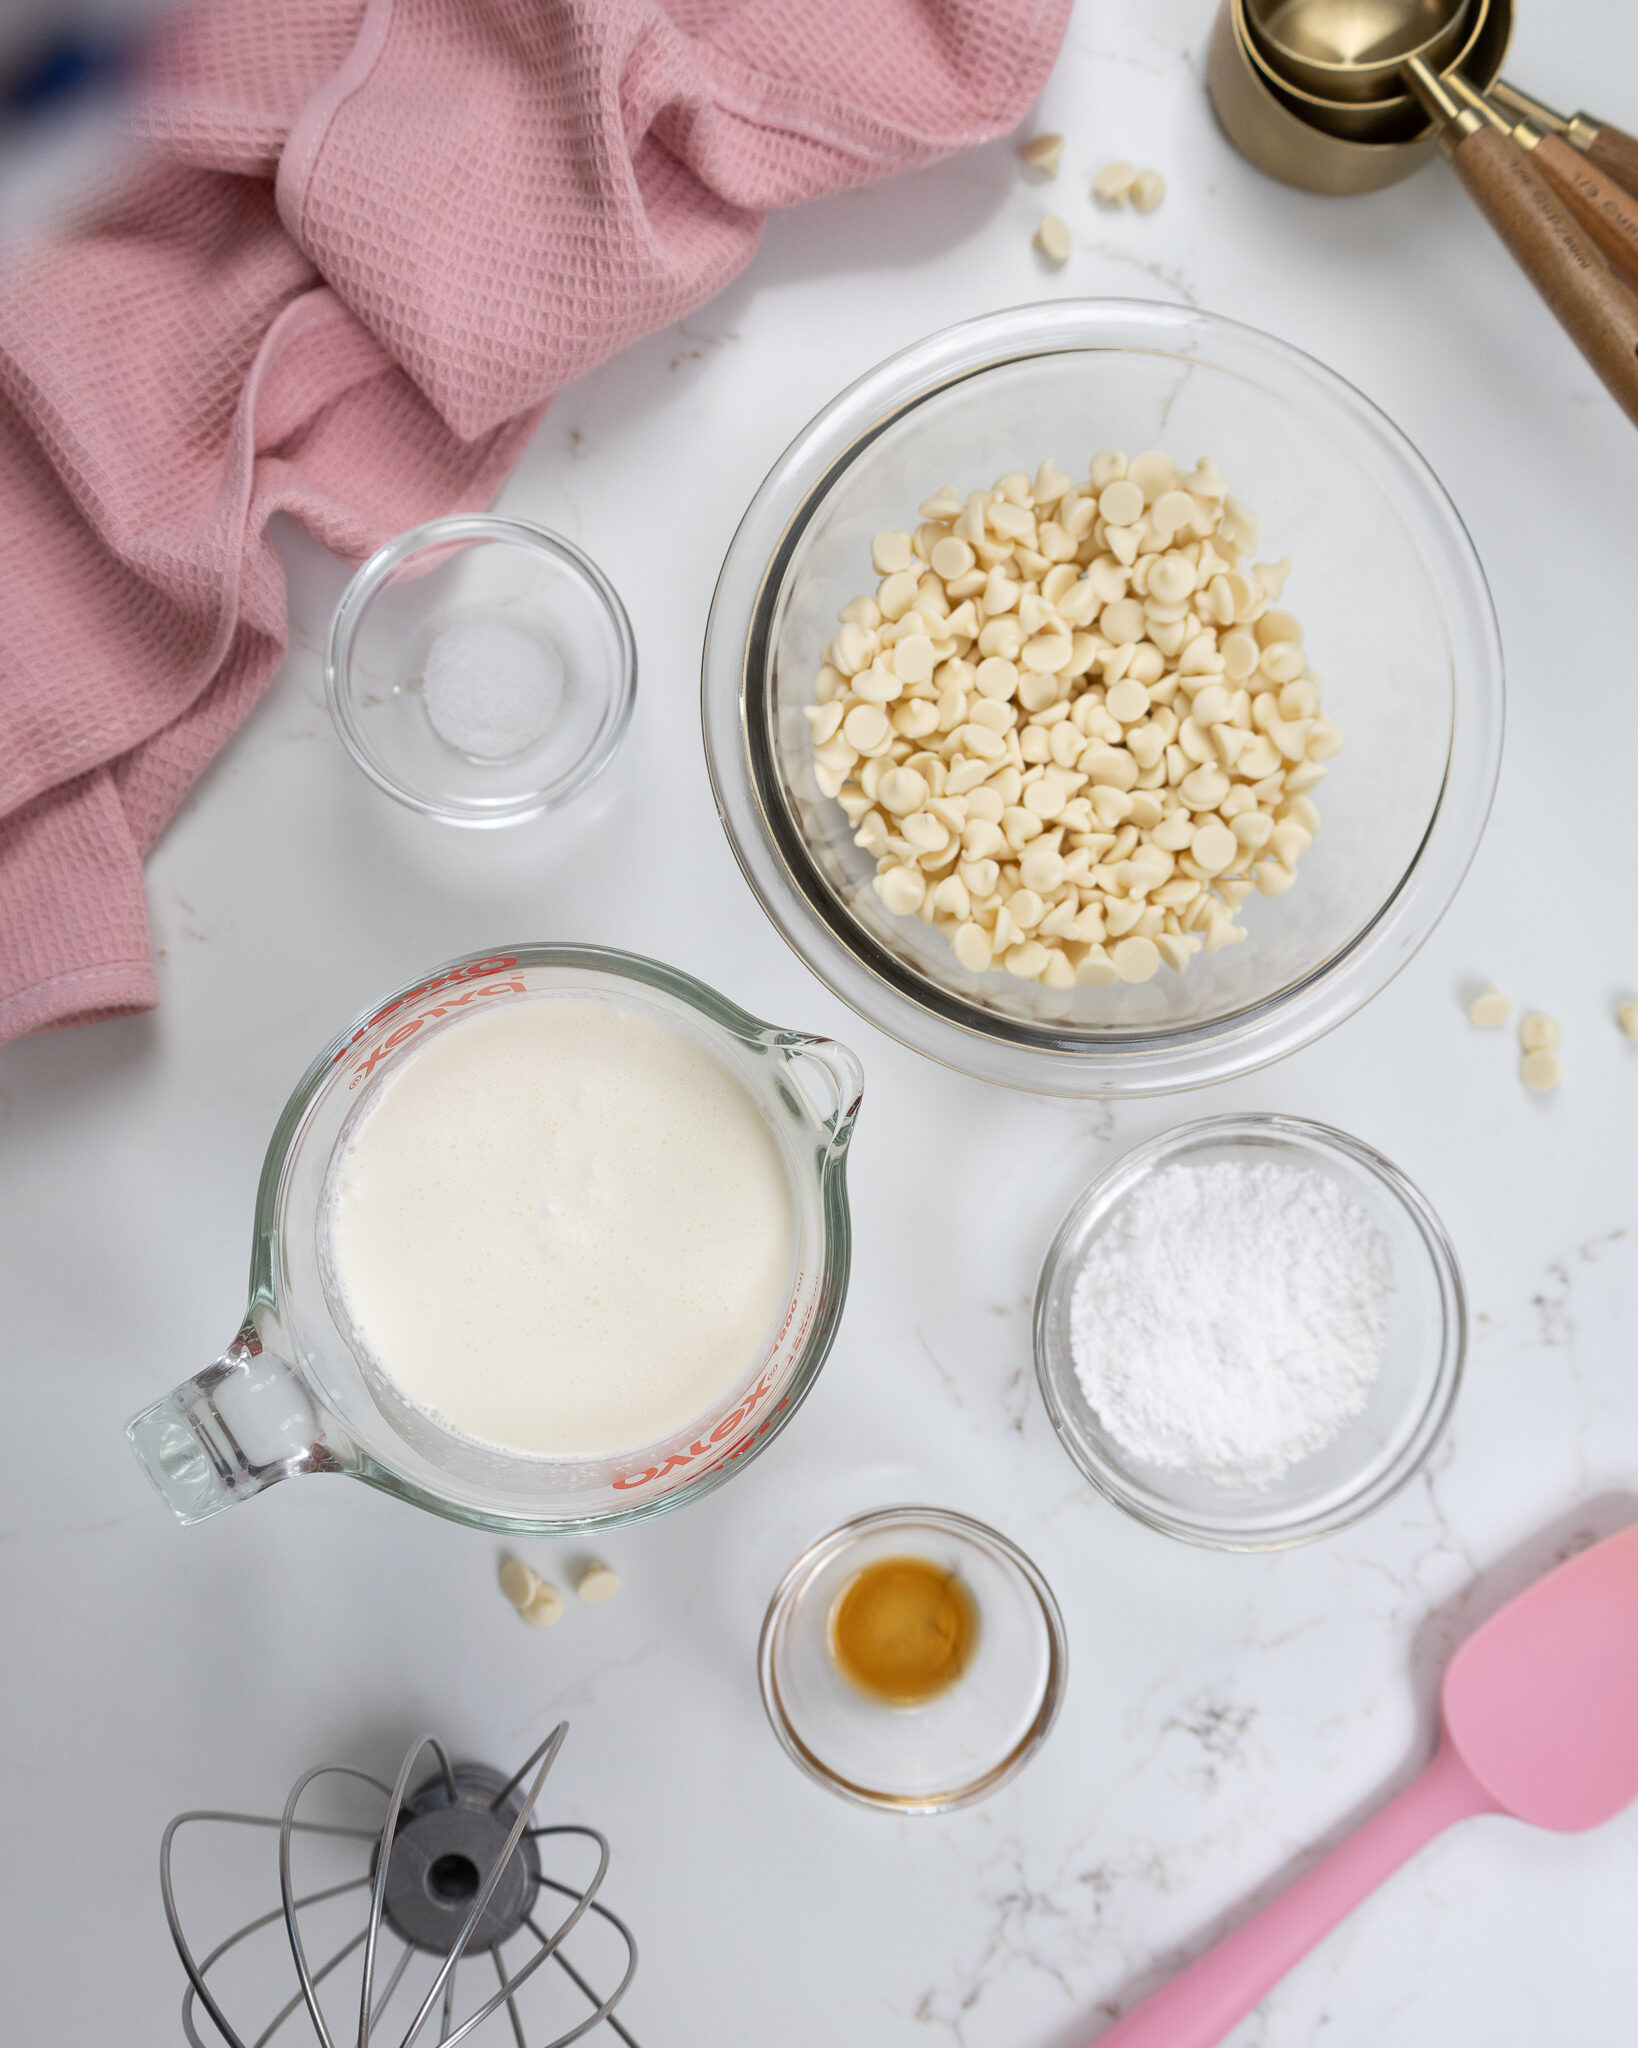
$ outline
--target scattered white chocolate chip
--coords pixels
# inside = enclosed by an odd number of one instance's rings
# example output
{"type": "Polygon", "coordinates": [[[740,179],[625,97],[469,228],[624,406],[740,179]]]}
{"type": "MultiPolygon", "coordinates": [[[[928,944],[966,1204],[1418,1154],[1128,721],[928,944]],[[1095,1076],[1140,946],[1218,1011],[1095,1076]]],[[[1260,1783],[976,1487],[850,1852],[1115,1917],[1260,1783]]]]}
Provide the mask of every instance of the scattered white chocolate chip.
{"type": "Polygon", "coordinates": [[[1049,177],[1057,175],[1064,146],[1064,137],[1057,133],[1035,135],[1020,146],[1018,153],[1025,164],[1049,177]]]}
{"type": "Polygon", "coordinates": [[[593,1563],[577,1579],[576,1590],[581,1601],[588,1604],[598,1604],[613,1598],[620,1589],[620,1579],[612,1569],[600,1563],[593,1563]]]}
{"type": "Polygon", "coordinates": [[[1535,1092],[1544,1092],[1557,1087],[1561,1080],[1561,1067],[1555,1052],[1544,1047],[1526,1050],[1520,1061],[1520,1077],[1526,1087],[1535,1092]]]}
{"type": "Polygon", "coordinates": [[[1524,1017],[1519,1028],[1519,1042],[1524,1052],[1556,1052],[1562,1047],[1562,1029],[1557,1020],[1545,1014],[1536,1013],[1524,1017]]]}
{"type": "Polygon", "coordinates": [[[966,971],[1036,979],[1049,990],[1141,980],[1245,939],[1237,914],[1252,893],[1271,899],[1290,889],[1321,822],[1312,794],[1342,742],[1307,665],[1298,619],[1277,608],[1290,563],[1253,563],[1257,525],[1208,458],[1185,474],[1167,451],[1100,452],[1077,481],[1049,460],[963,497],[950,485],[922,503],[915,531],[884,530],[871,546],[880,584],[842,607],[808,707],[816,787],[844,809],[886,911],[936,928],[966,971]]]}
{"type": "Polygon", "coordinates": [[[1095,198],[1114,207],[1125,204],[1140,174],[1137,166],[1124,160],[1117,160],[1104,165],[1092,179],[1092,191],[1095,198]]]}
{"type": "Polygon", "coordinates": [[[1048,213],[1042,216],[1033,238],[1035,248],[1054,266],[1060,266],[1066,262],[1072,251],[1072,239],[1066,223],[1056,214],[1048,213]]]}
{"type": "Polygon", "coordinates": [[[503,1562],[499,1576],[500,1587],[507,1600],[520,1611],[526,1608],[533,1599],[544,1582],[527,1564],[514,1557],[509,1557],[503,1562]]]}
{"type": "Polygon", "coordinates": [[[1628,1000],[1617,1004],[1615,1015],[1620,1029],[1628,1039],[1638,1040],[1638,1001],[1628,1000]]]}
{"type": "Polygon", "coordinates": [[[1130,202],[1140,212],[1149,213],[1159,206],[1165,195],[1165,179],[1158,170],[1147,168],[1139,171],[1130,188],[1130,202]]]}
{"type": "Polygon", "coordinates": [[[519,1610],[523,1619],[532,1627],[543,1628],[555,1625],[562,1618],[565,1603],[558,1587],[541,1580],[531,1601],[519,1610]]]}
{"type": "Polygon", "coordinates": [[[1512,1012],[1511,1000],[1492,985],[1487,985],[1468,1005],[1467,1014],[1471,1024],[1483,1029],[1498,1028],[1507,1022],[1512,1012]]]}

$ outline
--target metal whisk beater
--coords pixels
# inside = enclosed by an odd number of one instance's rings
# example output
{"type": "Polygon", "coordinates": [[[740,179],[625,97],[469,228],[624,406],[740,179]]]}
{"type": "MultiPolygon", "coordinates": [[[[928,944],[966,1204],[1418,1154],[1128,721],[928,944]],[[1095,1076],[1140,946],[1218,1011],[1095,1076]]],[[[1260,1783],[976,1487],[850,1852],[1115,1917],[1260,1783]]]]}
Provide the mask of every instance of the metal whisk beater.
{"type": "MultiPolygon", "coordinates": [[[[321,2048],[466,2042],[505,2011],[516,2048],[564,2048],[603,2023],[629,2048],[638,2046],[613,2012],[636,1973],[636,1942],[624,1922],[597,1898],[611,1855],[600,1832],[577,1824],[529,1825],[568,1728],[563,1721],[510,1777],[481,1764],[452,1764],[443,1743],[429,1734],[409,1746],[393,1785],[348,1765],[321,1764],[297,1780],[279,1817],[212,1811],[190,1811],[172,1819],[161,1842],[160,1873],[165,1914],[189,1981],[182,2005],[183,2030],[192,2048],[264,2048],[303,2009],[321,2048]],[[240,1925],[199,1959],[184,1932],[174,1893],[173,1848],[180,1831],[199,1824],[277,1831],[280,1905],[240,1925]],[[258,1955],[265,2001],[269,1962],[253,1938],[267,1930],[277,1948],[281,1922],[298,1988],[250,2034],[239,2032],[223,2005],[224,1978],[258,1955]],[[378,1827],[301,1816],[312,1786],[347,1780],[386,1799],[378,1827]],[[606,1995],[565,1954],[564,1943],[578,1929],[582,1940],[601,1924],[602,1944],[624,1969],[606,1995]],[[542,1868],[543,1847],[566,1845],[573,1837],[595,1847],[596,1867],[584,1883],[573,1883],[542,1868]],[[306,1852],[366,1867],[298,1894],[293,1866],[298,1837],[306,1852]],[[457,2002],[457,1970],[487,1953],[496,1980],[464,2015],[457,2002]],[[364,1926],[330,1931],[324,1961],[309,1959],[318,1924],[342,1916],[368,1892],[364,1926]],[[546,1963],[555,1965],[559,2007],[565,1980],[576,1999],[572,2014],[525,2012],[552,1988],[546,1963]],[[536,1918],[548,1892],[571,1903],[553,1928],[543,1929],[536,1918]],[[411,1776],[428,1750],[437,1766],[411,1790],[411,1776]],[[514,1965],[502,1955],[506,1945],[527,1940],[530,1952],[514,1965]],[[383,1965],[384,1936],[402,1946],[389,1968],[383,1965]],[[200,2036],[201,2009],[220,2038],[200,2036]],[[426,1984],[411,1981],[419,1958],[426,1984]]],[[[289,1960],[278,1971],[288,1986],[289,1960]]]]}

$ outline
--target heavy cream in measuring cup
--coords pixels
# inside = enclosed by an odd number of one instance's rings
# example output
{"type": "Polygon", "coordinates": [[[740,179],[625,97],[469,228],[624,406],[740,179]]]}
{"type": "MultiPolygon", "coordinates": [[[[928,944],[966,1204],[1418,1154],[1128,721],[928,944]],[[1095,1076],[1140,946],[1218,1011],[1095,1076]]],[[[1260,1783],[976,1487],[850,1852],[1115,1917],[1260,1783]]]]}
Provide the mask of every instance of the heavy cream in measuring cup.
{"type": "Polygon", "coordinates": [[[777,1143],[748,1091],[694,1039],[646,1012],[593,998],[545,996],[509,1002],[447,1027],[380,1083],[343,1134],[331,1168],[319,1237],[328,1286],[356,1341],[408,1399],[463,1434],[522,1453],[561,1456],[617,1454],[670,1436],[729,1393],[763,1354],[789,1298],[795,1241],[790,1190],[777,1143]]]}

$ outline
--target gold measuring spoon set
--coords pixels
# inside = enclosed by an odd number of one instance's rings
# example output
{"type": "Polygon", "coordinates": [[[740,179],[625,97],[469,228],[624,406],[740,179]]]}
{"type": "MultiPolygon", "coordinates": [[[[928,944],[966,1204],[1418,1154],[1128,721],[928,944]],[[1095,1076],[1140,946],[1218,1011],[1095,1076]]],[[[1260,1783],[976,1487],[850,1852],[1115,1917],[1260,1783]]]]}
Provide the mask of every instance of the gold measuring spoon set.
{"type": "Polygon", "coordinates": [[[1208,75],[1214,105],[1229,137],[1249,160],[1286,183],[1325,194],[1363,193],[1396,182],[1443,150],[1465,189],[1620,405],[1638,423],[1638,169],[1638,140],[1584,113],[1562,116],[1500,77],[1513,26],[1513,0],[1225,0],[1213,30],[1208,75]]]}

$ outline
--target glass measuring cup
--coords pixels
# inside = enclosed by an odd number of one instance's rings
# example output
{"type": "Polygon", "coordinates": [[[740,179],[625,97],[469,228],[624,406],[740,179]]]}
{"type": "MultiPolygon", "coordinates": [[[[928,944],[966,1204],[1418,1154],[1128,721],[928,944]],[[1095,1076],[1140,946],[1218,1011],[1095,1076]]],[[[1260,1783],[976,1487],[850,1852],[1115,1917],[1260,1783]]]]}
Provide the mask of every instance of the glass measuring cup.
{"type": "Polygon", "coordinates": [[[134,1416],[126,1431],[139,1462],[180,1521],[195,1523],[293,1474],[342,1473],[459,1522],[522,1534],[570,1533],[646,1518],[714,1488],[773,1440],[800,1404],[832,1345],[846,1293],[851,1245],[844,1162],[863,1087],[857,1058],[838,1042],[761,1023],[694,978],[650,959],[588,946],[515,945],[455,960],[401,989],[343,1030],[315,1059],[278,1120],[264,1164],[255,1207],[249,1302],[243,1326],[219,1360],[134,1416]],[[763,1113],[787,1171],[795,1242],[790,1296],[765,1348],[727,1394],[675,1436],[610,1457],[550,1458],[511,1452],[453,1432],[407,1400],[372,1362],[353,1348],[334,1316],[319,1271],[320,1218],[327,1170],[335,1143],[363,1088],[475,1010],[544,994],[602,997],[649,1014],[699,1041],[745,1088],[763,1113]]]}

